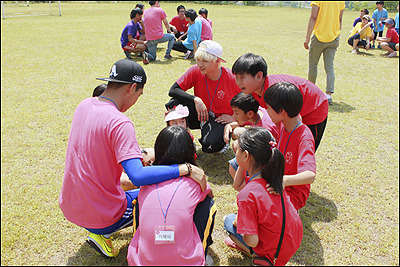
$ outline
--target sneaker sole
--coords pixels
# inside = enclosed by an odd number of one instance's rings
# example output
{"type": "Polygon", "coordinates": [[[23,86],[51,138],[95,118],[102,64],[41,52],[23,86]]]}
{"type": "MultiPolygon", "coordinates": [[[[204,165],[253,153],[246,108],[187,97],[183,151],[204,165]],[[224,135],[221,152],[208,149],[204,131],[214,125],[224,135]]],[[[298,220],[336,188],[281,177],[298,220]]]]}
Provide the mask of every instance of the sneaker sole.
{"type": "Polygon", "coordinates": [[[99,247],[95,241],[90,237],[88,237],[86,241],[90,246],[91,246],[98,252],[103,256],[107,258],[112,258],[117,256],[119,254],[117,253],[116,255],[112,256],[108,255],[101,246],[99,247]]]}

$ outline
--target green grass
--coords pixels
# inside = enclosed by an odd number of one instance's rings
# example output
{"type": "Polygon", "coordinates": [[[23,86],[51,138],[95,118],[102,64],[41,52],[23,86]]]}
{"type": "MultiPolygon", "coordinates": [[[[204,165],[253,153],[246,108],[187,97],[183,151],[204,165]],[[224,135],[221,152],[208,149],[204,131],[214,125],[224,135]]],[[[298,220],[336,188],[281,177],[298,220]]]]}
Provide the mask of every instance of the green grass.
{"type": "MultiPolygon", "coordinates": [[[[124,56],[119,43],[120,33],[129,19],[129,13],[136,3],[66,3],[62,2],[62,16],[48,16],[7,18],[1,22],[1,265],[127,265],[126,258],[127,248],[132,236],[132,229],[126,229],[114,235],[116,246],[121,247],[120,255],[116,259],[106,260],[85,243],[86,231],[66,220],[58,206],[58,197],[61,189],[69,131],[74,110],[81,100],[92,95],[93,88],[100,83],[95,77],[107,77],[113,63],[124,56]]],[[[333,104],[330,108],[327,127],[317,154],[317,177],[307,204],[300,212],[305,234],[301,246],[288,265],[399,265],[399,58],[384,58],[382,50],[373,50],[354,56],[346,42],[353,21],[360,13],[345,11],[342,35],[335,60],[336,85],[333,104]]],[[[185,7],[197,10],[206,7],[213,22],[214,40],[222,44],[228,69],[240,55],[250,52],[262,55],[269,65],[269,74],[289,74],[307,78],[308,54],[303,45],[310,10],[302,9],[202,5],[185,3],[185,7]]],[[[148,78],[144,94],[126,114],[134,123],[140,145],[144,147],[153,146],[156,136],[164,126],[164,105],[168,100],[169,87],[195,62],[182,59],[183,54],[172,52],[173,59],[167,62],[163,60],[166,44],[160,44],[158,50],[158,61],[145,66],[148,78]]],[[[216,265],[248,265],[252,262],[242,254],[228,249],[223,242],[225,235],[222,228],[222,216],[236,211],[236,194],[231,185],[227,161],[234,155],[231,150],[225,155],[205,155],[199,150],[198,163],[205,171],[213,189],[218,210],[213,236],[214,242],[210,250],[216,265]]],[[[175,15],[177,3],[161,3],[169,18],[175,15]]],[[[326,80],[321,58],[317,85],[324,90],[326,80]]],[[[201,134],[197,130],[192,131],[197,138],[201,134]]],[[[40,9],[49,8],[46,3],[40,9]]],[[[39,7],[31,3],[31,8],[39,7]]]]}

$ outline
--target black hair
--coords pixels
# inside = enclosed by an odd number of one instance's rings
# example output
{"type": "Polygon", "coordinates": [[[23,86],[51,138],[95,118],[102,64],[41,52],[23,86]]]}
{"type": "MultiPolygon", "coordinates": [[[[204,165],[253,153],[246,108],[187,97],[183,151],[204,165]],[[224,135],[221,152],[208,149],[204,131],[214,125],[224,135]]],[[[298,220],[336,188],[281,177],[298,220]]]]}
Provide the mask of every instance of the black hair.
{"type": "Polygon", "coordinates": [[[185,17],[188,17],[192,20],[190,21],[195,21],[196,17],[197,19],[197,14],[195,10],[191,9],[189,9],[185,11],[185,17]]]}
{"type": "Polygon", "coordinates": [[[368,13],[369,15],[369,10],[365,8],[360,11],[363,12],[367,15],[368,13]]]}
{"type": "Polygon", "coordinates": [[[135,8],[139,8],[139,9],[143,10],[144,6],[145,8],[144,4],[140,3],[136,4],[135,8]]]}
{"type": "Polygon", "coordinates": [[[105,90],[107,88],[107,84],[101,84],[97,86],[96,86],[94,90],[92,95],[93,97],[97,97],[101,95],[105,90]]]}
{"type": "Polygon", "coordinates": [[[380,4],[384,5],[384,1],[376,1],[376,4],[380,4]]]}
{"type": "Polygon", "coordinates": [[[165,128],[160,132],[156,139],[155,144],[155,160],[153,165],[163,165],[182,164],[186,162],[195,165],[195,150],[192,138],[187,130],[179,126],[173,125],[165,128]]]}
{"type": "Polygon", "coordinates": [[[177,8],[177,10],[178,14],[180,9],[185,9],[186,11],[186,9],[183,5],[179,5],[177,8]]]}
{"type": "Polygon", "coordinates": [[[280,113],[281,110],[285,110],[290,118],[296,117],[300,112],[302,108],[303,104],[303,97],[301,92],[294,84],[287,82],[278,82],[268,88],[264,94],[264,100],[275,112],[280,113]]]}
{"type": "Polygon", "coordinates": [[[240,109],[244,111],[244,113],[247,113],[248,111],[252,111],[255,113],[257,113],[258,112],[259,104],[257,100],[250,94],[246,95],[242,92],[239,93],[233,97],[230,103],[231,107],[235,107],[240,109]]]}
{"type": "Polygon", "coordinates": [[[207,18],[208,16],[208,10],[205,8],[201,8],[199,11],[199,15],[204,14],[205,14],[207,18]]]}
{"type": "MultiPolygon", "coordinates": [[[[158,1],[149,1],[149,5],[151,6],[156,5],[154,4],[158,1]]],[[[158,2],[160,2],[159,0],[158,2]]]]}
{"type": "MultiPolygon", "coordinates": [[[[125,83],[113,82],[108,82],[107,88],[108,88],[116,90],[128,84],[125,83]]],[[[145,84],[143,83],[136,83],[137,85],[135,91],[135,92],[143,88],[145,84]]]]}
{"type": "Polygon", "coordinates": [[[252,53],[246,53],[238,58],[235,62],[232,67],[232,70],[233,74],[246,74],[246,73],[250,74],[254,77],[257,73],[261,71],[263,73],[263,77],[266,77],[268,72],[268,67],[266,62],[262,56],[256,55],[252,53]]]}
{"type": "Polygon", "coordinates": [[[133,19],[135,18],[137,14],[142,15],[143,15],[143,11],[139,8],[136,8],[132,10],[130,14],[130,18],[133,19]]]}
{"type": "Polygon", "coordinates": [[[252,167],[262,167],[261,175],[274,189],[276,193],[283,194],[283,185],[282,185],[285,168],[285,162],[283,154],[275,147],[270,144],[271,141],[275,143],[275,139],[269,131],[260,127],[252,127],[249,128],[241,134],[238,140],[239,148],[243,151],[247,151],[253,157],[255,166],[252,167]]]}

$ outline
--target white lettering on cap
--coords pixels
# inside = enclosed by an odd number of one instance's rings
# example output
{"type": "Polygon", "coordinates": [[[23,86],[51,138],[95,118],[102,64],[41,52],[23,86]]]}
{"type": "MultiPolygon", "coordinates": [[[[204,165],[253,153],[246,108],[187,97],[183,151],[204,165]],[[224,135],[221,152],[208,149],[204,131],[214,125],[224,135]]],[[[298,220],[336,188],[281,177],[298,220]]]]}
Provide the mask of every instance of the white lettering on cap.
{"type": "Polygon", "coordinates": [[[143,78],[142,76],[134,75],[132,78],[133,81],[136,82],[140,82],[138,83],[142,82],[143,78]]]}
{"type": "Polygon", "coordinates": [[[113,65],[112,70],[111,68],[110,76],[114,77],[114,78],[118,76],[117,70],[116,69],[116,65],[113,65]]]}

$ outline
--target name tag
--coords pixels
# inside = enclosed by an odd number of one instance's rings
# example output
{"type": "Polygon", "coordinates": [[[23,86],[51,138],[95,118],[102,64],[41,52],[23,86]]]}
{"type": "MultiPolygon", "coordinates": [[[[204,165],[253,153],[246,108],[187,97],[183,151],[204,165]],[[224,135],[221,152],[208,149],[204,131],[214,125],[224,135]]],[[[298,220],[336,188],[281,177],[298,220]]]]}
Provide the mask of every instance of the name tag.
{"type": "Polygon", "coordinates": [[[156,245],[163,244],[174,244],[175,242],[175,227],[173,226],[156,226],[154,227],[155,235],[155,243],[156,245]]]}
{"type": "Polygon", "coordinates": [[[209,111],[209,115],[214,118],[215,118],[215,113],[213,111],[209,111]]]}

